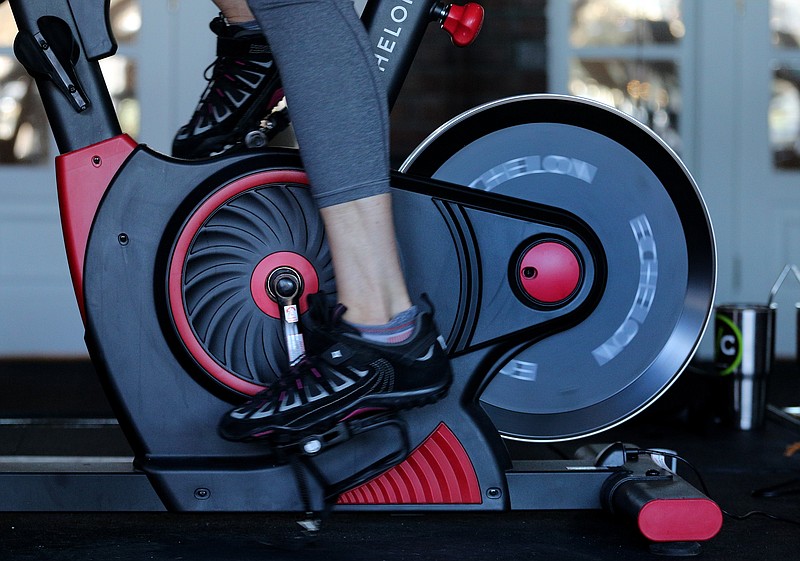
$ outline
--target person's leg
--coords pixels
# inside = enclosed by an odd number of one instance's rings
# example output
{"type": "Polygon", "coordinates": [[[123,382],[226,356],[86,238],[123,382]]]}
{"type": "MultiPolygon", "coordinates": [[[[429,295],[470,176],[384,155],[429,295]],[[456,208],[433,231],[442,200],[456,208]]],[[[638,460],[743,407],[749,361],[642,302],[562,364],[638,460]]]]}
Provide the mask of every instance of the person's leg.
{"type": "Polygon", "coordinates": [[[228,22],[234,24],[244,23],[254,21],[255,18],[250,9],[246,0],[213,0],[214,3],[228,22]]]}
{"type": "Polygon", "coordinates": [[[310,431],[322,430],[352,415],[372,409],[403,409],[432,403],[445,395],[453,378],[442,339],[434,325],[432,311],[423,306],[412,307],[400,265],[393,224],[389,178],[388,111],[385,88],[372,55],[367,35],[349,0],[250,0],[250,7],[268,37],[281,72],[294,128],[313,195],[319,207],[330,245],[340,305],[332,309],[321,295],[308,298],[311,305],[304,326],[308,356],[262,393],[224,416],[220,424],[220,435],[231,440],[286,437],[298,438],[310,431]]]}
{"type": "Polygon", "coordinates": [[[251,9],[269,38],[282,75],[295,132],[314,196],[319,204],[332,252],[339,299],[347,308],[345,318],[353,323],[368,324],[386,323],[394,315],[409,308],[411,304],[399,263],[389,192],[389,134],[386,92],[362,24],[356,14],[351,0],[251,0],[251,9]]]}
{"type": "Polygon", "coordinates": [[[339,300],[347,309],[344,318],[349,322],[366,325],[387,323],[393,317],[412,306],[399,261],[392,216],[391,197],[388,193],[370,197],[323,208],[321,212],[333,258],[339,300]]]}

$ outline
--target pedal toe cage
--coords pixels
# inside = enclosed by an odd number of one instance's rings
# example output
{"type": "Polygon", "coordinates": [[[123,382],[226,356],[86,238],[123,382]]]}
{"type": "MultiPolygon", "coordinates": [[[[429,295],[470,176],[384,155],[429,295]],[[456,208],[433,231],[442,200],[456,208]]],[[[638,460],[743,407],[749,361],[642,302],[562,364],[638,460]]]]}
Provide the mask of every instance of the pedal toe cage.
{"type": "Polygon", "coordinates": [[[410,454],[411,450],[408,426],[405,420],[393,413],[383,413],[364,417],[357,417],[345,420],[326,430],[317,433],[307,434],[285,443],[270,442],[269,446],[277,463],[286,463],[291,464],[305,510],[309,513],[313,512],[313,503],[310,493],[309,476],[324,492],[324,514],[332,509],[341,494],[369,481],[404,461],[410,454]],[[396,448],[385,454],[357,472],[333,483],[317,466],[313,458],[328,450],[349,441],[355,437],[383,428],[394,429],[398,435],[396,448]]]}

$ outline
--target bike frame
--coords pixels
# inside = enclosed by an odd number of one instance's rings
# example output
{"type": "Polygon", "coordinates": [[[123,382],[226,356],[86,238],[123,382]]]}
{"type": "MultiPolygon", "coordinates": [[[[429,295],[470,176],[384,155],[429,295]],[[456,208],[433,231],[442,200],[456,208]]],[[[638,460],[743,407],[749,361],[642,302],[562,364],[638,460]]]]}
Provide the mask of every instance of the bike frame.
{"type": "MultiPolygon", "coordinates": [[[[124,508],[188,510],[308,510],[328,505],[329,499],[382,472],[365,490],[341,496],[337,509],[477,510],[606,508],[628,514],[656,528],[648,537],[660,541],[709,540],[720,529],[719,507],[675,475],[660,470],[646,454],[633,453],[619,443],[574,461],[513,462],[478,397],[500,367],[528,348],[530,341],[585,320],[605,291],[606,276],[633,273],[637,301],[653,279],[639,274],[655,237],[640,227],[636,253],[606,252],[615,238],[600,239],[592,225],[566,207],[484,189],[469,189],[449,177],[433,179],[442,162],[453,154],[453,147],[438,150],[435,145],[475,141],[528,124],[568,124],[576,131],[589,121],[593,129],[577,141],[561,139],[571,147],[587,140],[624,138],[659,188],[695,200],[698,196],[680,163],[642,127],[602,107],[551,97],[540,110],[530,97],[502,99],[452,121],[411,157],[410,171],[392,176],[402,214],[415,218],[407,238],[416,238],[423,223],[437,227],[456,279],[461,277],[450,352],[457,375],[448,398],[417,411],[400,433],[417,448],[410,454],[393,446],[400,424],[394,418],[344,440],[318,458],[307,458],[305,473],[322,475],[305,486],[291,464],[277,461],[256,444],[229,443],[216,436],[216,418],[230,407],[230,390],[221,397],[207,376],[196,380],[197,369],[179,344],[164,310],[166,301],[180,303],[181,286],[154,279],[180,279],[188,245],[208,216],[229,201],[262,185],[278,185],[277,191],[307,185],[297,154],[292,151],[249,152],[196,162],[175,160],[148,149],[122,133],[98,61],[117,50],[107,17],[110,0],[9,0],[19,29],[14,52],[36,80],[61,155],[56,164],[64,236],[76,295],[87,329],[87,344],[136,458],[125,470],[98,475],[105,488],[97,492],[94,477],[0,474],[1,488],[12,496],[0,505],[49,510],[53,496],[65,510],[106,509],[109,496],[124,508]],[[532,320],[507,314],[510,327],[474,333],[482,307],[480,265],[486,258],[515,311],[525,302],[525,289],[507,284],[517,263],[545,235],[547,244],[571,248],[582,256],[585,288],[554,310],[526,309],[532,320]],[[397,496],[383,496],[395,476],[383,471],[388,464],[407,468],[397,496]],[[387,465],[369,464],[355,474],[353,464],[363,465],[381,450],[387,465]],[[502,225],[478,237],[475,230],[487,221],[502,225]],[[33,503],[25,492],[33,489],[47,499],[33,503]],[[404,492],[420,490],[420,500],[407,502],[404,492]],[[131,501],[149,490],[148,505],[131,501]],[[656,170],[643,165],[656,152],[656,170]],[[166,410],[178,419],[161,422],[166,410]]],[[[446,17],[448,8],[433,0],[372,0],[363,16],[391,104],[396,98],[429,22],[446,17]]],[[[677,325],[701,332],[709,316],[708,287],[713,284],[713,242],[701,200],[669,221],[677,243],[689,238],[699,250],[687,249],[689,286],[677,296],[695,302],[677,325]]],[[[566,177],[565,169],[535,163],[572,164],[565,156],[528,154],[527,160],[511,153],[508,136],[498,140],[506,164],[501,173],[490,158],[478,176],[512,181],[524,173],[566,177]]],[[[684,342],[636,380],[659,388],[679,370],[688,347],[684,342]]],[[[614,408],[628,414],[640,397],[619,390],[614,408]]],[[[661,211],[636,200],[629,212],[661,211]]],[[[431,274],[430,262],[416,263],[417,276],[431,274]]],[[[566,420],[585,423],[587,410],[580,410],[566,420]]],[[[624,220],[615,225],[629,239],[632,226],[624,220]]],[[[602,189],[581,191],[577,206],[602,189]]],[[[588,216],[602,227],[609,212],[588,216]]],[[[599,162],[606,149],[583,156],[599,162]]],[[[295,199],[305,217],[313,215],[311,201],[306,209],[295,199]]],[[[495,421],[508,410],[498,409],[495,421]]]]}

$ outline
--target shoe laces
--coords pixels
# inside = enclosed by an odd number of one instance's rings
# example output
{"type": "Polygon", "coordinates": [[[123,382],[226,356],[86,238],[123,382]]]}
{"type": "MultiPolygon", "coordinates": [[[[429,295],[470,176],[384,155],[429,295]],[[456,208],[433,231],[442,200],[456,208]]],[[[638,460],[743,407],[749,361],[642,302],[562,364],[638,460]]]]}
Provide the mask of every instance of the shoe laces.
{"type": "Polygon", "coordinates": [[[282,376],[269,386],[254,396],[251,400],[260,405],[276,400],[280,402],[284,400],[288,394],[301,393],[306,386],[312,387],[324,379],[321,368],[317,368],[315,358],[304,355],[282,376]]]}
{"type": "MultiPolygon", "coordinates": [[[[257,395],[267,398],[279,395],[285,391],[300,391],[307,382],[314,383],[324,378],[324,368],[320,366],[317,358],[308,354],[303,354],[295,361],[283,375],[257,395]]],[[[347,327],[341,318],[347,309],[340,303],[331,308],[324,294],[319,293],[310,295],[308,299],[308,314],[314,323],[325,331],[340,330],[347,327]]],[[[310,336],[310,332],[305,335],[310,336]]]]}
{"type": "Polygon", "coordinates": [[[203,75],[207,83],[206,89],[200,99],[200,103],[204,106],[207,113],[211,112],[211,103],[217,101],[225,103],[227,100],[225,95],[221,88],[220,84],[223,80],[227,80],[232,84],[238,84],[239,82],[235,71],[237,67],[244,68],[247,66],[247,62],[241,59],[225,56],[221,56],[216,58],[204,71],[203,75]]]}

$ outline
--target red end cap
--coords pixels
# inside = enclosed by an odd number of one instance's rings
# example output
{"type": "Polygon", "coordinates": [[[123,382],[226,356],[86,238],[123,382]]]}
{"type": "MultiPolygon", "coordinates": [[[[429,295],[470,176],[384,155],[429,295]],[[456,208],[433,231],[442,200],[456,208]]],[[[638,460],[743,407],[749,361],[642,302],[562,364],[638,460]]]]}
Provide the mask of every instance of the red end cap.
{"type": "Polygon", "coordinates": [[[447,15],[442,23],[442,28],[446,30],[451,36],[453,43],[457,46],[464,47],[472,43],[477,37],[482,27],[484,16],[484,11],[483,7],[475,3],[469,3],[463,6],[455,5],[450,5],[447,15]]]}
{"type": "Polygon", "coordinates": [[[722,524],[722,514],[718,505],[708,498],[684,499],[657,499],[649,502],[640,510],[638,518],[638,526],[644,537],[655,542],[705,541],[711,539],[720,531],[722,524]]]}
{"type": "Polygon", "coordinates": [[[553,241],[545,241],[535,245],[527,251],[520,262],[518,271],[519,279],[522,288],[532,299],[541,304],[548,305],[562,304],[575,294],[580,285],[582,276],[582,268],[576,255],[570,248],[561,242],[553,241]]]}

